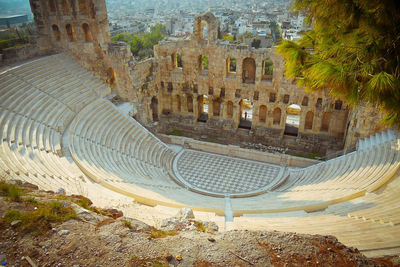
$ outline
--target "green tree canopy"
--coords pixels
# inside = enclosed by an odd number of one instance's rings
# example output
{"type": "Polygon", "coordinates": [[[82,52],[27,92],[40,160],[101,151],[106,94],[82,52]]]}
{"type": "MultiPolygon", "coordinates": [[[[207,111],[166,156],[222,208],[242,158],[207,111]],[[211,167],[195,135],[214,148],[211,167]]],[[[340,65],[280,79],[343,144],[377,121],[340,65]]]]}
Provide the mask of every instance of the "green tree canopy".
{"type": "Polygon", "coordinates": [[[286,61],[286,76],[290,78],[300,77],[297,81],[299,85],[304,87],[309,91],[329,89],[331,94],[335,97],[342,98],[352,105],[358,105],[361,101],[379,105],[386,114],[385,123],[400,125],[400,0],[331,0],[327,1],[313,0],[294,0],[293,5],[294,11],[306,13],[306,24],[313,29],[306,32],[298,42],[284,41],[277,48],[278,52],[282,54],[286,61]]]}
{"type": "Polygon", "coordinates": [[[163,39],[166,34],[166,29],[164,24],[158,24],[150,27],[150,32],[145,32],[137,34],[123,33],[118,34],[113,37],[111,41],[120,41],[125,42],[130,45],[132,53],[136,58],[142,59],[153,56],[153,47],[157,44],[163,39]]]}

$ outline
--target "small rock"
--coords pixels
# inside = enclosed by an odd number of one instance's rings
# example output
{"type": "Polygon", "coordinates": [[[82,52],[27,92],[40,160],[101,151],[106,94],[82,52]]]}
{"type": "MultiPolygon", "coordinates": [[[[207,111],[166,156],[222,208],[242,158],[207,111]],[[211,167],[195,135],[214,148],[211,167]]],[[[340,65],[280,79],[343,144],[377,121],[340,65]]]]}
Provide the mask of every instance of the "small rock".
{"type": "Polygon", "coordinates": [[[116,219],[123,216],[123,212],[119,210],[115,209],[104,209],[106,210],[102,210],[106,213],[106,216],[108,216],[114,219],[116,219]]]}
{"type": "Polygon", "coordinates": [[[215,242],[215,239],[211,237],[210,238],[209,236],[208,241],[213,242],[215,242]]]}
{"type": "Polygon", "coordinates": [[[188,208],[182,208],[182,210],[181,208],[175,217],[180,220],[189,219],[193,219],[195,218],[193,213],[192,209],[188,208]]]}
{"type": "Polygon", "coordinates": [[[181,256],[177,256],[174,258],[178,261],[182,261],[183,258],[181,256]]]}
{"type": "Polygon", "coordinates": [[[11,226],[14,227],[15,227],[22,223],[22,221],[20,220],[15,220],[11,222],[11,226]]]}
{"type": "Polygon", "coordinates": [[[172,260],[173,256],[172,255],[168,253],[164,253],[163,256],[168,262],[172,260]]]}
{"type": "Polygon", "coordinates": [[[65,189],[61,188],[59,188],[56,190],[56,194],[65,195],[66,193],[65,189]]]}
{"type": "Polygon", "coordinates": [[[43,248],[47,248],[51,246],[51,240],[47,240],[39,243],[39,246],[43,248]]]}
{"type": "Polygon", "coordinates": [[[57,233],[61,236],[67,235],[71,232],[68,230],[61,230],[57,233]]]}

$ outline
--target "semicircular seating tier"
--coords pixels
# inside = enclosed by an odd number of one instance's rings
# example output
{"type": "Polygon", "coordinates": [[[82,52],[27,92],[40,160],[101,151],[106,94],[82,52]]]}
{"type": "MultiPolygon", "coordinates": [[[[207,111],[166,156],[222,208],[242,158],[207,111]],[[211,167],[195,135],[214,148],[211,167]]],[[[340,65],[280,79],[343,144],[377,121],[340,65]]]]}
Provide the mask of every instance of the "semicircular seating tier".
{"type": "MultiPolygon", "coordinates": [[[[42,189],[55,190],[62,186],[68,193],[80,193],[90,187],[106,197],[107,188],[132,197],[138,202],[152,206],[159,205],[174,207],[188,206],[198,210],[211,211],[221,215],[232,211],[236,216],[233,223],[236,228],[286,230],[309,233],[334,234],[345,244],[359,246],[371,255],[400,252],[400,209],[399,139],[390,130],[360,141],[356,152],[302,169],[285,169],[277,165],[268,170],[266,166],[227,157],[187,150],[177,152],[162,142],[135,120],[121,113],[116,107],[103,97],[110,93],[111,89],[80,66],[65,54],[56,54],[0,70],[0,175],[13,179],[20,179],[39,185],[42,189]],[[242,164],[259,168],[262,178],[250,177],[263,189],[253,196],[226,199],[213,197],[212,193],[219,190],[225,195],[224,185],[213,188],[213,183],[219,183],[223,167],[209,181],[202,172],[207,161],[229,168],[242,164]],[[211,191],[211,195],[203,195],[192,192],[201,185],[205,191],[211,191]],[[205,181],[204,187],[199,181],[205,181]]],[[[237,183],[247,191],[254,191],[255,187],[237,183]]],[[[210,163],[210,169],[217,168],[210,163]]]]}

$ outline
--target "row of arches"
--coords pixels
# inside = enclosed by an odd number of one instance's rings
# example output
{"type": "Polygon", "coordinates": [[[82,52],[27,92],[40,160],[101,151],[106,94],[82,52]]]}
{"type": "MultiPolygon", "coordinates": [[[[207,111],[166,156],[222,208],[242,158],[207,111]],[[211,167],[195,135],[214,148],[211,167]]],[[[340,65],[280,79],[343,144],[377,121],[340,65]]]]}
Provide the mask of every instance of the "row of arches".
{"type": "MultiPolygon", "coordinates": [[[[197,98],[197,120],[200,122],[206,122],[208,119],[210,105],[212,105],[212,116],[221,116],[228,119],[233,118],[234,112],[234,103],[230,101],[223,102],[221,98],[210,99],[208,95],[199,95],[197,98]],[[222,105],[225,105],[224,114],[222,114],[222,105]]],[[[285,114],[285,134],[292,135],[297,135],[300,125],[302,125],[304,130],[317,130],[314,126],[314,120],[315,114],[312,110],[307,111],[304,117],[304,123],[302,124],[301,107],[295,103],[287,107],[285,114]]],[[[250,100],[246,99],[242,99],[239,103],[239,127],[250,129],[252,124],[254,107],[250,100]]],[[[182,98],[179,94],[172,96],[170,110],[178,113],[182,111],[182,98]]],[[[275,107],[272,111],[271,116],[273,125],[277,126],[281,125],[283,113],[281,107],[275,107]]],[[[319,131],[324,132],[328,132],[331,118],[331,112],[324,112],[322,118],[319,131]]],[[[267,105],[260,105],[258,108],[258,122],[266,123],[268,118],[267,105]]],[[[158,101],[156,97],[153,97],[150,106],[153,116],[153,120],[158,120],[158,101]]],[[[192,95],[186,96],[186,111],[190,113],[194,113],[194,99],[192,95]]]]}
{"type": "MultiPolygon", "coordinates": [[[[243,60],[242,65],[242,83],[255,83],[256,75],[256,64],[253,58],[248,57],[243,60]]],[[[262,67],[261,80],[272,80],[273,74],[273,63],[271,59],[265,59],[262,63],[262,67]]],[[[232,56],[228,56],[226,60],[226,73],[229,75],[235,75],[237,72],[237,62],[236,58],[232,56]]],[[[208,56],[203,54],[198,56],[198,69],[201,73],[208,70],[208,66],[209,64],[208,60],[208,56]]],[[[182,68],[183,66],[181,53],[172,53],[171,58],[173,68],[182,68]]]]}
{"type": "MultiPolygon", "coordinates": [[[[90,16],[93,20],[95,17],[96,13],[94,4],[92,0],[89,1],[85,0],[77,0],[78,10],[80,14],[90,14],[90,16]]],[[[64,15],[70,15],[71,13],[75,13],[76,9],[76,7],[75,0],[61,0],[59,11],[64,15]]],[[[57,7],[57,1],[55,0],[48,0],[48,4],[50,13],[56,13],[58,8],[57,7]]]]}
{"type": "MultiPolygon", "coordinates": [[[[83,35],[85,42],[89,42],[93,41],[92,33],[91,33],[89,25],[87,23],[83,23],[81,26],[83,35]]],[[[73,26],[71,24],[67,24],[65,25],[65,29],[67,36],[68,40],[71,42],[76,41],[77,39],[76,33],[73,26]]],[[[61,32],[59,28],[56,24],[52,24],[52,29],[54,38],[57,42],[61,40],[61,32]]]]}

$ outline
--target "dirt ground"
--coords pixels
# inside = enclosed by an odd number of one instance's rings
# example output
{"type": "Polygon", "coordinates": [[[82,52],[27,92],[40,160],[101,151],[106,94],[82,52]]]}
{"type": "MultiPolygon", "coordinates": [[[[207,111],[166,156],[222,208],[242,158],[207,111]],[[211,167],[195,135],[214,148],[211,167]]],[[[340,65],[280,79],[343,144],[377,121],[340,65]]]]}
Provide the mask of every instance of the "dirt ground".
{"type": "MultiPolygon", "coordinates": [[[[79,207],[77,211],[78,218],[69,220],[61,224],[55,224],[38,236],[20,231],[15,227],[2,221],[0,225],[0,264],[5,263],[10,266],[163,266],[318,266],[398,266],[399,258],[368,259],[355,248],[349,248],[338,242],[336,238],[332,236],[306,235],[280,232],[246,231],[233,231],[208,233],[197,230],[183,231],[160,238],[154,238],[152,234],[156,229],[137,220],[123,217],[113,219],[79,207]]],[[[0,197],[0,216],[4,215],[7,210],[14,209],[24,212],[33,207],[23,202],[11,202],[4,197],[0,197]]],[[[56,195],[46,192],[41,198],[55,199],[56,195]]]]}

